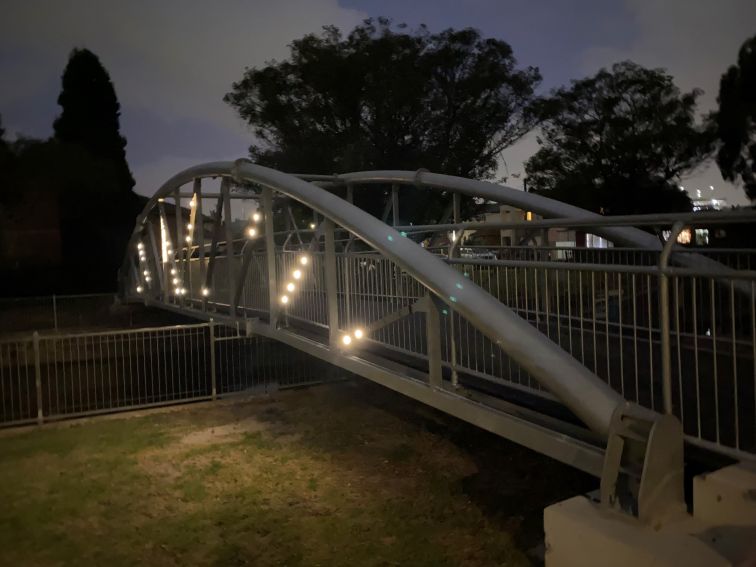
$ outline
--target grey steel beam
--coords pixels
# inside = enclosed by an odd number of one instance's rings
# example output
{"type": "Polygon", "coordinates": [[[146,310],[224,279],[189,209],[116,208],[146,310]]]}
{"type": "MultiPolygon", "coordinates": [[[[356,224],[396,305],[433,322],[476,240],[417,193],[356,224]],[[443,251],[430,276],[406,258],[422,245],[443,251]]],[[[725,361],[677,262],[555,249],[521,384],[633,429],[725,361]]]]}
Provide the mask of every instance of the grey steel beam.
{"type": "Polygon", "coordinates": [[[222,183],[221,189],[223,204],[223,210],[226,245],[226,256],[227,288],[230,313],[235,318],[236,312],[234,300],[236,296],[234,289],[235,285],[234,270],[234,255],[232,229],[231,222],[232,222],[229,196],[230,186],[230,182],[222,183]]]}
{"type": "Polygon", "coordinates": [[[332,347],[337,345],[338,341],[339,325],[338,298],[338,287],[334,232],[334,222],[327,217],[324,222],[324,227],[325,245],[324,254],[325,260],[324,264],[328,318],[329,338],[329,342],[332,347]]]}

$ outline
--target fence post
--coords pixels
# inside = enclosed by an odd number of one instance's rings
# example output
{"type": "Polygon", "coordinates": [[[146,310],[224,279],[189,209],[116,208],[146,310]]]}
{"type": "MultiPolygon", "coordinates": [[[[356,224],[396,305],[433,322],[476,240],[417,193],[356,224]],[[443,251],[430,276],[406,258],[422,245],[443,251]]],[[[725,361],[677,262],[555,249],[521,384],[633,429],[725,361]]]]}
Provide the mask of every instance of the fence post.
{"type": "Polygon", "coordinates": [[[215,327],[214,321],[210,320],[209,325],[210,358],[211,374],[211,392],[212,400],[217,400],[217,395],[216,370],[215,333],[214,327],[215,327]]]}
{"type": "Polygon", "coordinates": [[[669,296],[669,283],[666,271],[673,246],[684,226],[679,220],[673,226],[669,237],[663,248],[658,265],[660,282],[659,298],[661,323],[662,389],[664,414],[673,415],[672,394],[671,344],[670,329],[669,296]]]}
{"type": "Polygon", "coordinates": [[[43,422],[42,391],[41,380],[40,346],[39,337],[39,333],[34,330],[33,337],[34,360],[35,368],[35,383],[37,406],[37,421],[40,426],[43,422]]]}

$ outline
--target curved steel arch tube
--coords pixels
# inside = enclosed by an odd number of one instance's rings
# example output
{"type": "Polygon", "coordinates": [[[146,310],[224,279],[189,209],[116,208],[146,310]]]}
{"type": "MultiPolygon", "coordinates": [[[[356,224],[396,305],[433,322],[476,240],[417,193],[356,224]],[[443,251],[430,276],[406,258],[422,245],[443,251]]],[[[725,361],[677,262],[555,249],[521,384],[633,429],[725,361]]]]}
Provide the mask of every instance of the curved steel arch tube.
{"type": "MultiPolygon", "coordinates": [[[[350,231],[400,266],[469,321],[558,398],[589,427],[606,438],[613,414],[618,407],[626,403],[621,396],[560,347],[508,308],[440,259],[376,218],[326,190],[288,174],[240,160],[236,162],[215,162],[192,167],[172,177],[155,193],[139,216],[127,250],[127,261],[149,212],[159,199],[198,177],[228,177],[265,186],[295,199],[350,231]]],[[[122,268],[122,278],[129,272],[122,268]]]]}
{"type": "MultiPolygon", "coordinates": [[[[585,220],[607,218],[596,213],[543,196],[488,182],[429,172],[425,170],[412,171],[390,170],[377,170],[331,175],[298,175],[301,179],[342,184],[397,184],[422,186],[460,193],[470,196],[483,198],[533,212],[548,218],[565,218],[585,220]]],[[[590,232],[624,246],[644,248],[652,251],[661,252],[663,247],[661,242],[651,234],[633,227],[603,226],[592,227],[590,232]]],[[[685,252],[675,252],[675,261],[686,267],[708,270],[726,275],[733,271],[717,261],[697,253],[685,252]]],[[[734,287],[747,296],[750,294],[750,287],[740,282],[736,282],[734,287]]]]}

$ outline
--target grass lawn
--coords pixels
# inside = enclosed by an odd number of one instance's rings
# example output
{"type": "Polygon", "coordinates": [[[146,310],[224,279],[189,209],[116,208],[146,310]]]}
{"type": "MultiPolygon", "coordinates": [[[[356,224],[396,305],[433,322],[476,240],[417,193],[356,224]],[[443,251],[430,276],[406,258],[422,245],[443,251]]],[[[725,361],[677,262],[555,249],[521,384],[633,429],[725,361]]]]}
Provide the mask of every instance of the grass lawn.
{"type": "Polygon", "coordinates": [[[312,565],[333,566],[408,565],[530,565],[534,558],[527,552],[542,542],[541,517],[543,506],[594,486],[593,479],[366,382],[358,381],[280,393],[268,398],[190,406],[155,412],[136,413],[19,431],[4,431],[0,437],[0,565],[312,565]]]}

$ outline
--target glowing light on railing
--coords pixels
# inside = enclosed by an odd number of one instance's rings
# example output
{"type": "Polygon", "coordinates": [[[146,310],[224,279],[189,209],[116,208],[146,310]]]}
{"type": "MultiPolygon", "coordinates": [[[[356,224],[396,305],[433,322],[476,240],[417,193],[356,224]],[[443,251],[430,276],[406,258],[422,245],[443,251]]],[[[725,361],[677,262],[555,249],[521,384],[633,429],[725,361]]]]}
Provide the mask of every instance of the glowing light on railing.
{"type": "Polygon", "coordinates": [[[137,247],[138,250],[143,250],[144,246],[142,242],[138,242],[137,247]]]}
{"type": "Polygon", "coordinates": [[[175,268],[171,268],[170,273],[170,274],[175,276],[177,272],[175,268]]]}
{"type": "Polygon", "coordinates": [[[210,291],[207,287],[203,287],[201,290],[201,293],[203,297],[207,297],[210,295],[210,291]]]}
{"type": "Polygon", "coordinates": [[[300,256],[298,260],[301,265],[307,265],[309,262],[309,257],[305,255],[301,256],[300,256]]]}
{"type": "Polygon", "coordinates": [[[297,269],[295,269],[292,274],[293,278],[296,280],[297,280],[301,279],[302,275],[302,274],[301,270],[297,269]]]}
{"type": "Polygon", "coordinates": [[[195,208],[196,206],[196,195],[192,197],[192,199],[189,204],[191,208],[195,208]]]}
{"type": "Polygon", "coordinates": [[[253,227],[249,227],[246,232],[247,232],[247,236],[250,238],[253,238],[257,236],[257,229],[253,227]]]}
{"type": "Polygon", "coordinates": [[[179,281],[179,279],[178,278],[174,278],[173,277],[172,282],[174,285],[178,285],[179,281]]]}
{"type": "Polygon", "coordinates": [[[147,276],[144,278],[146,282],[150,282],[151,281],[151,277],[149,276],[147,276]]]}
{"type": "Polygon", "coordinates": [[[187,243],[191,243],[192,239],[191,235],[187,235],[185,238],[185,240],[187,243]]]}
{"type": "Polygon", "coordinates": [[[138,293],[142,293],[143,289],[144,288],[140,285],[139,284],[136,288],[136,292],[138,293]]]}
{"type": "Polygon", "coordinates": [[[259,222],[261,219],[261,215],[258,213],[256,212],[252,214],[252,220],[255,222],[259,222]]]}
{"type": "Polygon", "coordinates": [[[295,284],[291,282],[290,282],[286,284],[286,290],[289,292],[294,292],[295,290],[295,284]]]}
{"type": "Polygon", "coordinates": [[[358,328],[359,329],[355,329],[353,333],[355,338],[359,340],[360,339],[362,339],[364,335],[364,331],[362,329],[358,328]]]}
{"type": "Polygon", "coordinates": [[[149,276],[149,272],[148,270],[144,270],[143,273],[144,276],[149,276]]]}
{"type": "Polygon", "coordinates": [[[314,229],[316,228],[316,224],[314,223],[310,223],[309,227],[310,229],[314,229]]]}
{"type": "Polygon", "coordinates": [[[193,229],[193,225],[192,223],[188,223],[187,226],[187,230],[191,230],[190,231],[193,229]]]}
{"type": "Polygon", "coordinates": [[[352,339],[350,335],[344,335],[342,338],[342,343],[346,346],[350,345],[352,341],[352,339]]]}
{"type": "Polygon", "coordinates": [[[288,304],[289,300],[289,297],[286,295],[282,295],[280,298],[280,302],[285,305],[288,304]]]}

